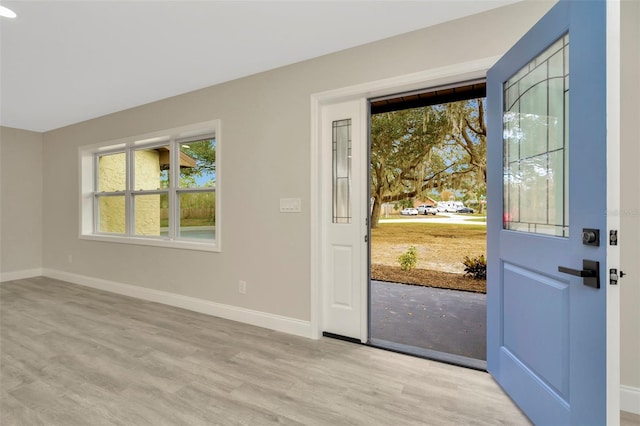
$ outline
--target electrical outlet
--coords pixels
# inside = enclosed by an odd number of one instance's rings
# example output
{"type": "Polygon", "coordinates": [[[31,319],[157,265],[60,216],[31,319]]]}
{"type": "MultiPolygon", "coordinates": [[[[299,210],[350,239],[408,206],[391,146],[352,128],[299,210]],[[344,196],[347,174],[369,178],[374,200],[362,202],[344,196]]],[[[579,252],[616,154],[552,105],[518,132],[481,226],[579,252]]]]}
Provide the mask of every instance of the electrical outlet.
{"type": "Polygon", "coordinates": [[[73,262],[73,258],[72,254],[68,254],[68,263],[72,264],[71,263],[73,262]]]}
{"type": "Polygon", "coordinates": [[[247,285],[246,281],[240,280],[238,289],[239,293],[244,294],[246,294],[246,291],[247,285]]]}

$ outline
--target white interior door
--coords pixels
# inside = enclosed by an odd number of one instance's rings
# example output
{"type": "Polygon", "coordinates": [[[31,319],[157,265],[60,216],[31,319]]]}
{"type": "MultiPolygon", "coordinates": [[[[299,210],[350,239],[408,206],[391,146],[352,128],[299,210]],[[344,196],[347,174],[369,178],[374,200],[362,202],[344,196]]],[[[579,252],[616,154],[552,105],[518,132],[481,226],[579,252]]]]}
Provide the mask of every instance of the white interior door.
{"type": "Polygon", "coordinates": [[[367,193],[365,184],[367,175],[366,126],[365,120],[366,104],[364,99],[336,104],[321,106],[321,181],[322,201],[321,205],[322,249],[321,271],[322,301],[321,323],[323,332],[366,341],[366,281],[367,277],[366,262],[367,233],[366,224],[367,213],[366,206],[367,193]]]}

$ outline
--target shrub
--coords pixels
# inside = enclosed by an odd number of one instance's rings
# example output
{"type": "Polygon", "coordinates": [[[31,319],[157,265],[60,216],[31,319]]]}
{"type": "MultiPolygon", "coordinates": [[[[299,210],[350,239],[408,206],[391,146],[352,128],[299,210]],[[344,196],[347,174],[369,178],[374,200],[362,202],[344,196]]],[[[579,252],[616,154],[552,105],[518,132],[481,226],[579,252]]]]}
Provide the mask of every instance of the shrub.
{"type": "Polygon", "coordinates": [[[486,279],[486,259],[484,255],[481,255],[476,257],[472,258],[465,256],[463,263],[465,266],[465,275],[469,275],[476,279],[486,279]]]}
{"type": "Polygon", "coordinates": [[[405,271],[409,271],[416,266],[417,260],[417,251],[415,246],[410,246],[407,251],[398,257],[398,261],[402,270],[405,271]]]}

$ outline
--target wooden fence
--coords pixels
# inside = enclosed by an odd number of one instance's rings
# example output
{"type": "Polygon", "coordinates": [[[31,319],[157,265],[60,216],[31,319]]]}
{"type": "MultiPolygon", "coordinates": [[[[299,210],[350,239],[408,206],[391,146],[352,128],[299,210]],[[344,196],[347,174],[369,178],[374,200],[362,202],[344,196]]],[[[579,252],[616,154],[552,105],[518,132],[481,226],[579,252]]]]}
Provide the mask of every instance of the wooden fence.
{"type": "MultiPolygon", "coordinates": [[[[187,208],[185,209],[181,209],[180,214],[180,219],[193,218],[207,218],[214,217],[215,213],[215,208],[187,208]]],[[[160,219],[168,219],[169,215],[168,208],[160,208],[160,219]]]]}

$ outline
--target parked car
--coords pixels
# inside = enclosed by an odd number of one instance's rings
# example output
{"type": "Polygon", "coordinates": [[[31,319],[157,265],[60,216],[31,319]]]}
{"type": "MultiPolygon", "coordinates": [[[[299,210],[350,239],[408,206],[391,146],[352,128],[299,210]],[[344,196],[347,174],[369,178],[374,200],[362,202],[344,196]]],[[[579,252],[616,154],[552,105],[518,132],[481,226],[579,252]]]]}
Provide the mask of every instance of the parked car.
{"type": "Polygon", "coordinates": [[[419,214],[429,215],[428,214],[436,215],[437,211],[438,211],[434,206],[428,205],[420,205],[419,207],[418,205],[418,210],[419,214]]]}
{"type": "Polygon", "coordinates": [[[437,210],[440,212],[456,213],[458,209],[465,207],[461,201],[439,201],[437,204],[437,210]]]}
{"type": "Polygon", "coordinates": [[[437,207],[436,207],[438,212],[447,212],[448,207],[448,203],[446,202],[440,201],[438,202],[437,203],[437,207]]]}
{"type": "Polygon", "coordinates": [[[403,215],[418,215],[418,209],[414,208],[406,208],[402,210],[401,210],[400,214],[403,215]]]}
{"type": "Polygon", "coordinates": [[[455,212],[460,213],[474,213],[474,210],[472,208],[466,207],[464,207],[459,209],[455,212]]]}

